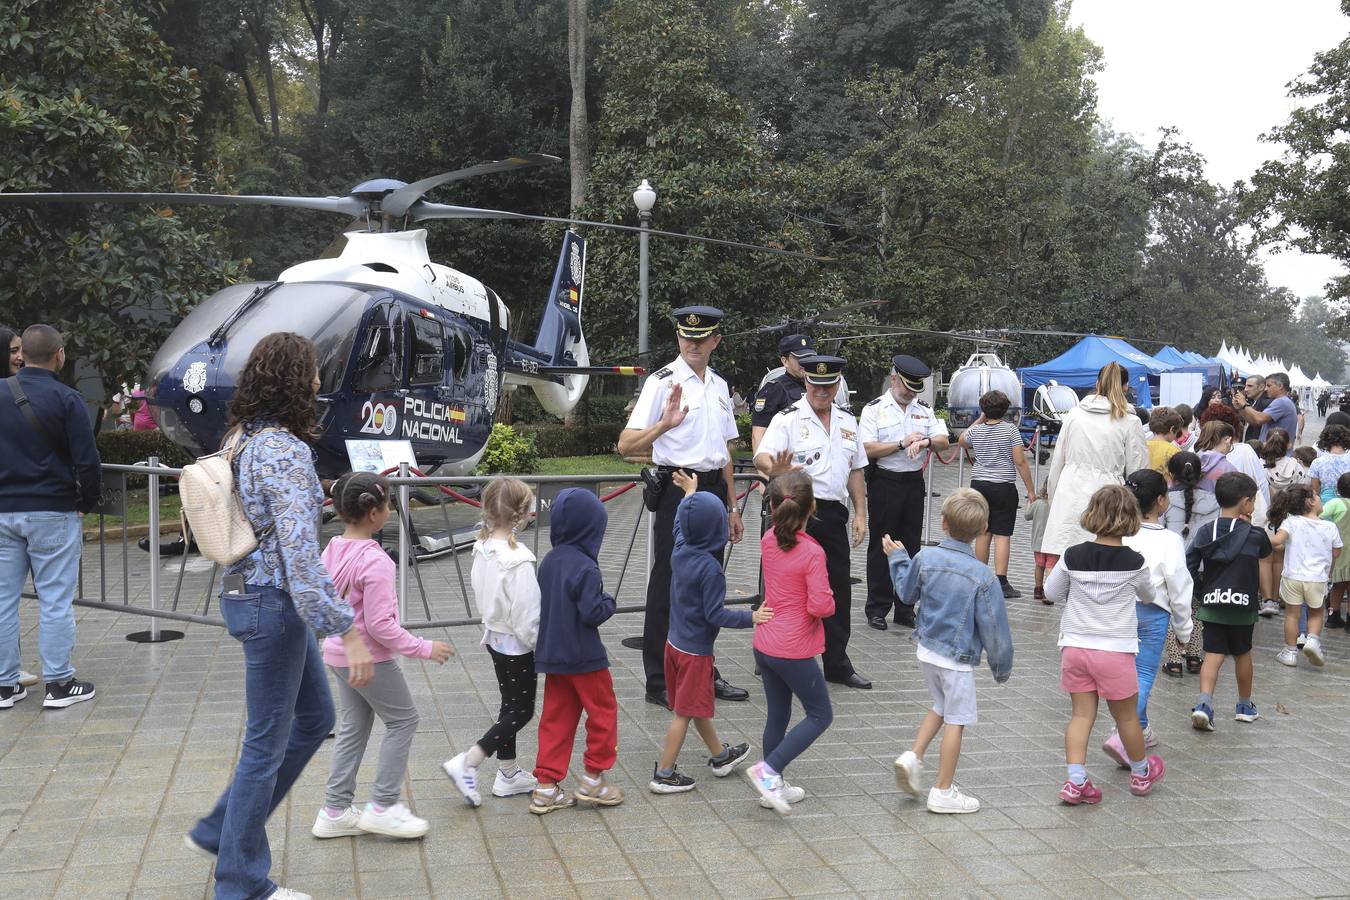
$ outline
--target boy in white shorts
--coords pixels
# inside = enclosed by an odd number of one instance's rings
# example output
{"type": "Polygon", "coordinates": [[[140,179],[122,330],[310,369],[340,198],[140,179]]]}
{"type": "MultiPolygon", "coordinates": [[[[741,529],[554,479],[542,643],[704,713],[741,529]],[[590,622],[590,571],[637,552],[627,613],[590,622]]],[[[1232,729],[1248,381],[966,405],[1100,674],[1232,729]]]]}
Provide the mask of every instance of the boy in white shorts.
{"type": "Polygon", "coordinates": [[[973,670],[985,652],[996,682],[1007,682],[1012,670],[1013,649],[1002,588],[992,569],[975,558],[971,543],[987,529],[988,505],[982,494],[963,487],[950,494],[942,505],[942,527],[948,536],[939,546],[927,548],[912,561],[903,547],[885,536],[883,541],[898,599],[909,606],[919,603],[915,632],[918,661],[934,705],[922,721],[912,748],[894,761],[897,784],[918,797],[923,755],[939,730],[943,730],[938,777],[927,798],[927,810],[936,813],[973,813],[981,807],[978,800],[961,792],[953,783],[964,727],[977,721],[976,695],[973,670]]]}

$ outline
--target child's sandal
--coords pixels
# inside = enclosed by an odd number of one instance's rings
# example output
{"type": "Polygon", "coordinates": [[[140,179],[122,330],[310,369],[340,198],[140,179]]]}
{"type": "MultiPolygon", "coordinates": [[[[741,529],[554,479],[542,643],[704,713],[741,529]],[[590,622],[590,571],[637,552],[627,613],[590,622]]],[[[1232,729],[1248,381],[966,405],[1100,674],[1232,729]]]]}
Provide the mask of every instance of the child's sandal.
{"type": "Polygon", "coordinates": [[[1181,663],[1177,662],[1167,662],[1164,667],[1164,672],[1168,675],[1174,677],[1182,677],[1183,673],[1183,668],[1181,663]]]}
{"type": "Polygon", "coordinates": [[[1200,657],[1192,656],[1186,656],[1186,668],[1189,673],[1196,674],[1201,671],[1202,661],[1200,657]]]}

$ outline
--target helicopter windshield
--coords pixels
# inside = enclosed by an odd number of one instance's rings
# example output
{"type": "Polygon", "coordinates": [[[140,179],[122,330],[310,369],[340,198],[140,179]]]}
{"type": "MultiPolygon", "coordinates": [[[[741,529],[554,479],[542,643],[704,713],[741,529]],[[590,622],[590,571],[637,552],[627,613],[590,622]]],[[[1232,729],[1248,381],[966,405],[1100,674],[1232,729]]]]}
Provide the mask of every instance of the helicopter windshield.
{"type": "MultiPolygon", "coordinates": [[[[273,290],[241,317],[229,331],[224,370],[232,375],[242,370],[252,349],[263,337],[276,332],[294,332],[312,339],[316,346],[321,384],[320,393],[331,393],[341,389],[343,377],[369,296],[366,291],[349,286],[329,283],[285,283],[273,290]]],[[[248,296],[246,291],[237,302],[248,296]]]]}

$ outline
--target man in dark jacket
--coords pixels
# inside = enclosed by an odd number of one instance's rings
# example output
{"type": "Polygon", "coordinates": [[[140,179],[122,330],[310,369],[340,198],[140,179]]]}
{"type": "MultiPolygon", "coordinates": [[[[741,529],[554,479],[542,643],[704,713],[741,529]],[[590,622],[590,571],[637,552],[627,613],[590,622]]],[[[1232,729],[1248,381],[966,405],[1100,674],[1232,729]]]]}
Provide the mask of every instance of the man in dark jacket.
{"type": "Polygon", "coordinates": [[[0,512],[0,710],[26,697],[26,689],[19,684],[19,597],[30,570],[40,606],[39,646],[46,685],[44,708],[62,708],[94,697],[94,684],[75,680],[71,658],[76,630],[73,610],[82,544],[79,516],[98,505],[101,491],[100,462],[87,409],[80,394],[56,379],[67,361],[62,338],[57,330],[42,324],[30,326],[21,336],[26,367],[0,387],[0,512]]]}
{"type": "Polygon", "coordinates": [[[622,790],[606,782],[604,775],[617,759],[617,707],[607,654],[597,628],[614,614],[617,602],[604,589],[597,559],[607,526],[607,512],[597,496],[585,489],[571,488],[561,491],[552,505],[550,528],[551,551],[542,559],[538,573],[541,598],[541,616],[535,651],[535,670],[545,675],[544,699],[539,722],[535,775],[540,786],[531,794],[530,812],[541,815],[575,804],[559,784],[568,772],[575,734],[583,710],[586,715],[586,750],[583,761],[585,769],[575,799],[599,806],[613,806],[623,801],[622,790]]]}

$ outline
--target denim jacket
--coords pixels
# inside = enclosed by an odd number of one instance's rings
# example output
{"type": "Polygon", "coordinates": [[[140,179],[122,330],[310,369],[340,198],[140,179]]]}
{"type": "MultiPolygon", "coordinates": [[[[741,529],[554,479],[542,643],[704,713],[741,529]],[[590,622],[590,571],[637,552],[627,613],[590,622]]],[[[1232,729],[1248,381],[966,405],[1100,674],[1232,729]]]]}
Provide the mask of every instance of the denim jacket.
{"type": "Polygon", "coordinates": [[[924,648],[962,663],[978,665],[982,652],[987,652],[989,665],[996,681],[1002,683],[1010,677],[1013,660],[1013,648],[1002,589],[992,569],[975,559],[971,545],[947,537],[938,546],[928,548],[912,560],[902,546],[889,556],[890,573],[899,599],[908,606],[919,602],[915,638],[924,648]]]}

